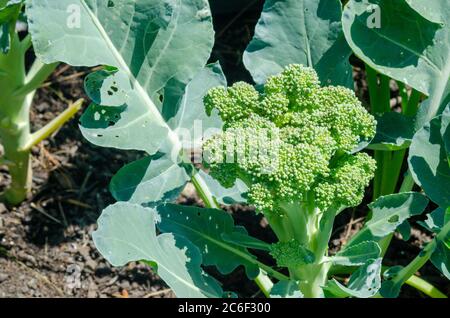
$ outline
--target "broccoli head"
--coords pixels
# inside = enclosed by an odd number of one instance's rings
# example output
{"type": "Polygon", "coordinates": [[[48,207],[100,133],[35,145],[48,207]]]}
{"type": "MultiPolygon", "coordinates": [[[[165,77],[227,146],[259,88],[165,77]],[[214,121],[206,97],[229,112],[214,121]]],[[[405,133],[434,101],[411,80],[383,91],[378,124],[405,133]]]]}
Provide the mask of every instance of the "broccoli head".
{"type": "Polygon", "coordinates": [[[290,65],[280,74],[269,78],[261,91],[257,91],[252,85],[240,82],[229,88],[219,87],[210,90],[203,101],[209,114],[215,108],[224,122],[223,132],[214,136],[205,142],[204,149],[211,173],[223,186],[230,187],[238,177],[249,186],[248,200],[259,210],[267,214],[283,215],[283,206],[297,202],[308,202],[321,211],[331,208],[338,208],[356,206],[361,202],[365,188],[373,176],[376,166],[375,161],[365,153],[351,153],[361,141],[371,139],[375,135],[376,121],[364,108],[351,90],[343,87],[321,87],[317,74],[313,69],[299,65],[290,65]]]}

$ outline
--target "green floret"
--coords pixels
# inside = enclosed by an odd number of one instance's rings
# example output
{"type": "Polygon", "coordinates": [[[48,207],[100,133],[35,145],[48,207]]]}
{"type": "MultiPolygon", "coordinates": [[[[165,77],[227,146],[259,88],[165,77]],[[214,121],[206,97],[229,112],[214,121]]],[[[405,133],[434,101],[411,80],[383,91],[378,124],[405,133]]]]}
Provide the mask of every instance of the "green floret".
{"type": "Polygon", "coordinates": [[[364,190],[368,185],[373,176],[376,169],[376,161],[365,153],[359,153],[354,156],[350,155],[345,155],[339,159],[335,166],[331,171],[329,178],[327,178],[314,189],[316,200],[320,208],[324,210],[333,205],[339,206],[350,207],[356,206],[362,201],[364,194],[364,190]]]}
{"type": "Polygon", "coordinates": [[[370,140],[375,134],[376,121],[364,108],[351,90],[343,87],[321,87],[317,74],[313,69],[298,65],[290,65],[280,74],[269,78],[261,94],[248,84],[238,83],[229,88],[213,88],[205,98],[205,106],[209,114],[216,108],[225,123],[223,132],[206,141],[204,147],[205,153],[212,153],[209,162],[212,175],[226,187],[230,187],[237,177],[249,185],[249,202],[269,216],[285,214],[286,206],[301,206],[307,204],[308,208],[298,210],[316,211],[311,213],[319,213],[331,208],[338,209],[358,205],[362,200],[364,189],[373,176],[375,168],[375,161],[365,154],[350,155],[362,140],[370,140]]]}
{"type": "Polygon", "coordinates": [[[277,265],[281,267],[293,267],[304,264],[308,264],[313,263],[315,259],[314,254],[295,240],[291,240],[287,242],[281,242],[271,245],[270,252],[273,258],[277,261],[277,265]]]}
{"type": "Polygon", "coordinates": [[[265,211],[274,211],[274,197],[270,190],[266,186],[257,183],[251,186],[248,193],[248,199],[255,207],[258,212],[265,211]]]}
{"type": "Polygon", "coordinates": [[[247,117],[259,106],[259,95],[253,86],[243,82],[239,82],[227,89],[223,87],[219,87],[211,89],[204,98],[204,102],[207,114],[210,115],[213,109],[217,109],[223,121],[226,123],[234,122],[247,117]]]}

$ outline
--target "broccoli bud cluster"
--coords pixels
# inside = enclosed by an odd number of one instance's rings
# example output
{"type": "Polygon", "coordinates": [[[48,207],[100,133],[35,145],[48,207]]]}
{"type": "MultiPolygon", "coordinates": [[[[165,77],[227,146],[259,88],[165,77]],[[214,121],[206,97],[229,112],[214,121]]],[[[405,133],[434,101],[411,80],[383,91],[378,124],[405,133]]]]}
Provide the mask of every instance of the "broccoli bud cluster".
{"type": "Polygon", "coordinates": [[[203,101],[208,113],[216,109],[224,122],[224,131],[206,141],[204,145],[212,175],[225,187],[230,187],[238,177],[249,185],[248,201],[264,213],[281,213],[280,205],[284,202],[300,202],[312,197],[317,207],[322,210],[332,207],[349,207],[358,205],[362,200],[365,188],[373,176],[376,166],[375,161],[365,153],[351,154],[362,140],[370,140],[375,135],[376,121],[365,109],[352,91],[343,87],[321,87],[317,74],[313,69],[299,65],[290,65],[280,74],[269,78],[260,93],[251,85],[241,82],[229,88],[219,87],[210,90],[203,101]]]}

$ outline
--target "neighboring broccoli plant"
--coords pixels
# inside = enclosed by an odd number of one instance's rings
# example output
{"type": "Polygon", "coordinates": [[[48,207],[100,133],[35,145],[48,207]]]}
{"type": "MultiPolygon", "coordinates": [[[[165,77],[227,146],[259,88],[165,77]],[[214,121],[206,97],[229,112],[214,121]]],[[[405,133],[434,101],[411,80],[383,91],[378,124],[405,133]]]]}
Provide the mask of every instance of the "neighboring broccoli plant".
{"type": "Polygon", "coordinates": [[[34,133],[30,133],[30,110],[35,92],[54,70],[58,64],[44,64],[37,58],[28,71],[26,67],[26,55],[32,46],[30,34],[21,39],[17,30],[17,20],[24,20],[22,14],[22,1],[14,0],[0,0],[0,141],[5,153],[0,158],[0,164],[7,166],[11,177],[11,182],[3,197],[9,204],[17,204],[24,200],[31,189],[32,171],[31,172],[30,152],[31,148],[56,131],[80,109],[81,103],[75,103],[46,126],[34,133]]]}
{"type": "MultiPolygon", "coordinates": [[[[352,91],[343,87],[321,87],[315,70],[298,65],[290,65],[279,75],[270,77],[260,93],[247,83],[237,83],[228,89],[219,87],[210,90],[204,101],[208,112],[217,109],[225,124],[224,132],[207,141],[204,148],[211,168],[211,176],[215,178],[225,187],[231,187],[239,178],[249,186],[248,201],[264,214],[280,242],[271,246],[271,252],[280,267],[287,267],[292,280],[298,281],[301,292],[307,297],[323,297],[322,286],[326,285],[331,261],[328,257],[328,246],[335,217],[345,208],[360,205],[366,188],[373,177],[376,166],[375,161],[365,153],[351,154],[362,140],[371,139],[375,134],[376,123],[373,117],[365,110],[352,91]],[[265,129],[272,135],[267,138],[257,139],[265,129]],[[237,161],[233,164],[229,159],[230,154],[237,161]]],[[[373,258],[377,258],[375,247],[373,258]]]]}

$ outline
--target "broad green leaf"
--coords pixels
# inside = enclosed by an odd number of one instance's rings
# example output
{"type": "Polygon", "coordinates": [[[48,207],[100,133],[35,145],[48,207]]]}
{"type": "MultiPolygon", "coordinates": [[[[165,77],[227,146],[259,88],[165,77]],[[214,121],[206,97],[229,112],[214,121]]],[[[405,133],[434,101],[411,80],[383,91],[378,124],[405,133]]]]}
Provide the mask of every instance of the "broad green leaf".
{"type": "Polygon", "coordinates": [[[230,188],[225,188],[217,181],[206,173],[200,170],[199,173],[201,177],[205,182],[209,189],[212,195],[216,200],[220,204],[229,205],[239,203],[246,203],[247,201],[243,195],[248,192],[248,188],[243,181],[237,179],[235,185],[230,188]]]}
{"type": "MultiPolygon", "coordinates": [[[[345,7],[342,20],[344,32],[347,40],[355,54],[377,71],[406,84],[431,97],[420,108],[416,124],[418,128],[438,114],[442,112],[449,101],[450,95],[450,29],[449,24],[450,10],[432,13],[432,15],[438,15],[445,19],[445,23],[435,23],[428,20],[408,5],[405,0],[372,0],[362,1],[350,0],[345,7]]],[[[427,11],[438,10],[441,0],[426,0],[427,11]]]]}
{"type": "Polygon", "coordinates": [[[241,232],[223,233],[221,236],[225,242],[231,243],[235,245],[247,248],[268,251],[270,251],[270,244],[250,236],[244,231],[246,230],[242,230],[241,232]]]}
{"type": "Polygon", "coordinates": [[[5,23],[7,23],[19,15],[19,12],[21,7],[24,0],[11,0],[3,1],[5,0],[1,1],[0,2],[0,26],[5,23]]]}
{"type": "MultiPolygon", "coordinates": [[[[221,130],[223,124],[219,115],[215,111],[209,117],[205,111],[203,100],[208,90],[214,87],[227,85],[226,79],[219,63],[208,65],[196,75],[190,83],[186,87],[185,93],[177,108],[172,106],[167,108],[171,110],[171,114],[176,113],[176,115],[169,120],[168,124],[177,134],[184,137],[182,141],[183,147],[189,149],[198,148],[201,144],[203,138],[207,138],[210,136],[203,136],[203,132],[207,133],[209,129],[216,129],[210,133],[216,133],[221,130]]],[[[170,117],[166,112],[165,117],[170,117]]]]}
{"type": "Polygon", "coordinates": [[[374,240],[378,242],[380,239],[392,233],[406,220],[412,216],[421,214],[425,209],[429,202],[429,200],[423,194],[412,192],[405,192],[407,193],[394,194],[381,197],[369,205],[373,213],[372,217],[356,235],[351,240],[348,244],[348,246],[354,246],[361,242],[374,240]]]}
{"type": "Polygon", "coordinates": [[[123,167],[112,179],[110,186],[110,190],[112,194],[117,201],[129,201],[130,203],[149,204],[159,204],[174,200],[178,197],[184,186],[190,179],[190,177],[184,168],[174,163],[171,159],[166,156],[150,156],[134,162],[123,167]]]}
{"type": "Polygon", "coordinates": [[[273,298],[304,298],[304,296],[299,289],[299,282],[293,281],[279,281],[279,282],[275,284],[272,288],[270,292],[270,297],[273,298]]]}
{"type": "Polygon", "coordinates": [[[437,208],[437,209],[427,215],[427,219],[426,220],[422,222],[417,222],[420,224],[428,230],[435,233],[438,233],[444,225],[445,223],[446,212],[445,209],[441,208],[437,208]]]}
{"type": "Polygon", "coordinates": [[[388,269],[384,271],[382,275],[384,280],[389,280],[393,278],[398,275],[400,271],[405,267],[398,265],[397,266],[393,266],[388,268],[388,269]]]}
{"type": "Polygon", "coordinates": [[[155,210],[128,203],[117,203],[104,210],[98,221],[98,230],[93,233],[93,240],[100,253],[114,266],[123,266],[130,262],[143,260],[156,265],[158,274],[172,289],[178,297],[194,298],[213,297],[222,297],[222,291],[219,285],[201,269],[201,255],[197,248],[183,238],[170,233],[162,234],[157,237],[155,223],[159,219],[155,210]]]}
{"type": "Polygon", "coordinates": [[[388,280],[383,282],[381,287],[380,290],[380,295],[385,298],[396,298],[399,296],[401,289],[401,285],[399,284],[394,283],[392,280],[388,280]]]}
{"type": "Polygon", "coordinates": [[[381,250],[379,246],[376,242],[372,241],[368,241],[347,247],[349,248],[343,247],[345,248],[330,259],[334,264],[348,266],[364,265],[368,260],[372,259],[376,259],[381,255],[381,250]]]}
{"type": "Polygon", "coordinates": [[[126,76],[132,87],[128,92],[125,87],[116,87],[126,92],[127,102],[118,110],[101,110],[99,119],[98,108],[111,105],[92,105],[86,112],[81,121],[83,135],[90,141],[100,146],[141,150],[153,154],[163,146],[163,142],[168,142],[166,152],[179,144],[178,138],[165,121],[160,112],[161,108],[160,96],[164,94],[164,87],[176,85],[184,88],[204,66],[210,54],[213,42],[214,34],[208,2],[204,0],[128,0],[120,1],[68,0],[52,1],[48,0],[36,1],[31,0],[27,2],[30,29],[37,54],[44,62],[61,61],[71,65],[80,66],[108,65],[118,69],[117,76],[126,76]],[[111,122],[110,112],[115,112],[111,122]],[[108,116],[103,116],[102,111],[106,112],[108,116]]]}
{"type": "Polygon", "coordinates": [[[401,235],[404,241],[408,241],[410,239],[411,235],[411,226],[407,220],[406,220],[398,226],[397,230],[401,235]]]}
{"type": "Polygon", "coordinates": [[[184,237],[198,247],[203,256],[203,264],[208,266],[212,265],[217,267],[222,274],[228,274],[241,264],[245,267],[247,275],[250,279],[254,279],[259,273],[259,269],[255,264],[256,258],[244,248],[228,243],[220,236],[225,233],[229,234],[236,232],[246,235],[245,229],[241,227],[235,227],[232,217],[224,211],[216,209],[207,209],[189,206],[183,206],[172,204],[167,204],[158,207],[157,210],[160,217],[160,221],[157,225],[160,230],[165,233],[174,233],[184,237]]]}
{"type": "Polygon", "coordinates": [[[414,129],[414,117],[410,117],[394,112],[387,112],[381,116],[377,116],[377,131],[375,136],[368,148],[374,150],[384,150],[393,151],[408,148],[410,145],[415,132],[414,129]]]}
{"type": "Polygon", "coordinates": [[[347,297],[368,298],[373,296],[377,293],[381,286],[381,263],[382,259],[378,258],[369,261],[364,265],[358,268],[351,276],[347,287],[343,285],[334,279],[329,281],[324,288],[326,291],[338,297],[347,297]]]}
{"type": "Polygon", "coordinates": [[[351,52],[343,36],[341,25],[341,5],[339,0],[266,0],[263,11],[255,31],[255,35],[244,55],[244,62],[257,84],[263,84],[269,76],[279,73],[286,66],[290,64],[301,64],[315,68],[323,85],[340,85],[353,88],[352,69],[348,60],[351,52]]]}
{"type": "Polygon", "coordinates": [[[429,198],[443,208],[450,206],[450,178],[449,153],[447,153],[441,132],[443,118],[447,118],[447,112],[441,116],[434,118],[415,134],[410,149],[408,161],[410,170],[415,182],[422,187],[429,198]]]}
{"type": "MultiPolygon", "coordinates": [[[[446,278],[450,280],[450,247],[445,244],[444,241],[438,240],[437,242],[437,246],[432,255],[430,259],[433,264],[446,278]]],[[[450,237],[448,237],[447,240],[450,240],[450,237]]]]}

